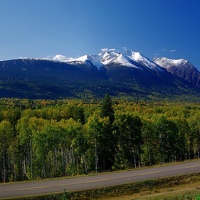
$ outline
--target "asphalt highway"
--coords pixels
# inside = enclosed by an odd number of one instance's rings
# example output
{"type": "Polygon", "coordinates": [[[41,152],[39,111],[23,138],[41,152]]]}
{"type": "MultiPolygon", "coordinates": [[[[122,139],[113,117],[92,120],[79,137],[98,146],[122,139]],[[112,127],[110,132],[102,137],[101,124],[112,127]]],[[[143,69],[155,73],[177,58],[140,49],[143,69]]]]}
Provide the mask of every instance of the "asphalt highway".
{"type": "Polygon", "coordinates": [[[171,177],[171,176],[187,174],[200,172],[200,161],[196,161],[194,162],[190,162],[165,166],[155,167],[143,169],[132,170],[120,172],[106,173],[96,175],[92,176],[87,176],[71,178],[61,179],[48,180],[28,182],[24,182],[0,184],[0,199],[5,198],[30,195],[43,194],[59,192],[67,191],[71,191],[87,189],[103,187],[123,184],[147,180],[164,177],[171,177]]]}

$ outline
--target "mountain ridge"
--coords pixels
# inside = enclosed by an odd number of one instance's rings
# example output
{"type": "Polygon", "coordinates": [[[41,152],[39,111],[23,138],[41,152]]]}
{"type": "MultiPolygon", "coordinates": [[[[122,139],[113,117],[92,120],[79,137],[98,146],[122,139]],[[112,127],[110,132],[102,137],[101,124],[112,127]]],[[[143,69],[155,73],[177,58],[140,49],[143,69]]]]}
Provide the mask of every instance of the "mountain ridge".
{"type": "MultiPolygon", "coordinates": [[[[34,98],[87,98],[102,98],[107,92],[113,96],[149,99],[164,98],[177,98],[183,95],[191,95],[195,97],[200,95],[200,89],[199,84],[195,84],[186,78],[181,76],[165,67],[158,64],[158,60],[152,60],[144,56],[138,52],[126,51],[122,53],[111,50],[107,50],[95,55],[86,55],[76,58],[68,58],[64,56],[58,55],[51,59],[16,59],[4,61],[0,61],[0,97],[34,98]]],[[[196,70],[197,75],[200,72],[193,66],[196,70]]]]}
{"type": "Polygon", "coordinates": [[[60,55],[58,55],[54,56],[52,60],[55,61],[64,62],[70,64],[76,64],[85,63],[89,61],[90,62],[95,66],[98,68],[108,65],[112,63],[115,63],[129,67],[132,67],[139,68],[133,64],[138,63],[142,63],[147,67],[151,67],[152,69],[156,68],[160,68],[154,61],[144,56],[138,52],[134,52],[129,50],[122,52],[111,49],[107,49],[97,54],[89,55],[85,55],[75,58],[68,58],[64,56],[60,55]]]}

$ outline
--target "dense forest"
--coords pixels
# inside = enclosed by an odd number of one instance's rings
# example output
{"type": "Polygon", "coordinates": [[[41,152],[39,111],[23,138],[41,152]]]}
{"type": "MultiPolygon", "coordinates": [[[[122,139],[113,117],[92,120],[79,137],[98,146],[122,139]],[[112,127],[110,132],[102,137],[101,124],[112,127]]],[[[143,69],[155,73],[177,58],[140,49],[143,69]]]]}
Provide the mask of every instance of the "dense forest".
{"type": "Polygon", "coordinates": [[[106,95],[103,100],[91,100],[87,102],[79,100],[42,100],[0,99],[0,182],[31,180],[91,173],[141,167],[196,158],[200,157],[200,105],[197,103],[182,103],[127,101],[116,99],[111,99],[109,95],[106,95]]]}

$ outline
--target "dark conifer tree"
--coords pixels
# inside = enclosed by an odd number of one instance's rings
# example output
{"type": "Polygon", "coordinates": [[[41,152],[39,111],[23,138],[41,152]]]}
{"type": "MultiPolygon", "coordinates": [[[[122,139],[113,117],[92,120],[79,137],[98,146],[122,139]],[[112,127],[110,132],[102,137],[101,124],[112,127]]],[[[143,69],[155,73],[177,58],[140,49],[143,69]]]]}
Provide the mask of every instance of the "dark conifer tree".
{"type": "Polygon", "coordinates": [[[109,117],[109,120],[111,124],[113,123],[115,118],[114,115],[114,111],[112,103],[112,100],[110,96],[108,95],[110,94],[106,94],[103,100],[103,103],[101,109],[101,117],[109,117]]]}
{"type": "Polygon", "coordinates": [[[113,134],[113,123],[115,119],[114,115],[114,111],[111,97],[107,94],[106,94],[103,100],[102,106],[101,109],[101,113],[100,113],[102,118],[107,117],[108,117],[108,121],[109,119],[107,126],[104,127],[104,133],[100,139],[102,145],[101,150],[99,154],[99,164],[100,170],[109,170],[111,169],[114,162],[114,158],[116,146],[116,139],[114,135],[113,134]]]}

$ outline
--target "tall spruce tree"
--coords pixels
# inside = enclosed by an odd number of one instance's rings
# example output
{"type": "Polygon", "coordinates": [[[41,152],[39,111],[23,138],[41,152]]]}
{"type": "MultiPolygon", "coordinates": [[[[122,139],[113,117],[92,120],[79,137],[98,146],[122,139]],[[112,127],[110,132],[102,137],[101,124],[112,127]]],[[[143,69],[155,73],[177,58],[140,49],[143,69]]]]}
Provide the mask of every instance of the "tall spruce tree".
{"type": "Polygon", "coordinates": [[[112,100],[110,96],[108,95],[110,94],[106,94],[103,100],[103,103],[101,109],[101,117],[109,117],[109,120],[111,124],[113,123],[115,118],[114,115],[114,111],[112,103],[112,100]]]}
{"type": "Polygon", "coordinates": [[[99,166],[100,170],[109,170],[111,169],[114,162],[114,158],[116,146],[116,139],[113,133],[113,123],[115,119],[113,106],[111,97],[107,94],[106,94],[103,100],[103,101],[100,114],[102,118],[106,118],[108,119],[108,123],[103,123],[103,133],[99,139],[101,144],[103,145],[99,153],[99,166]]]}

